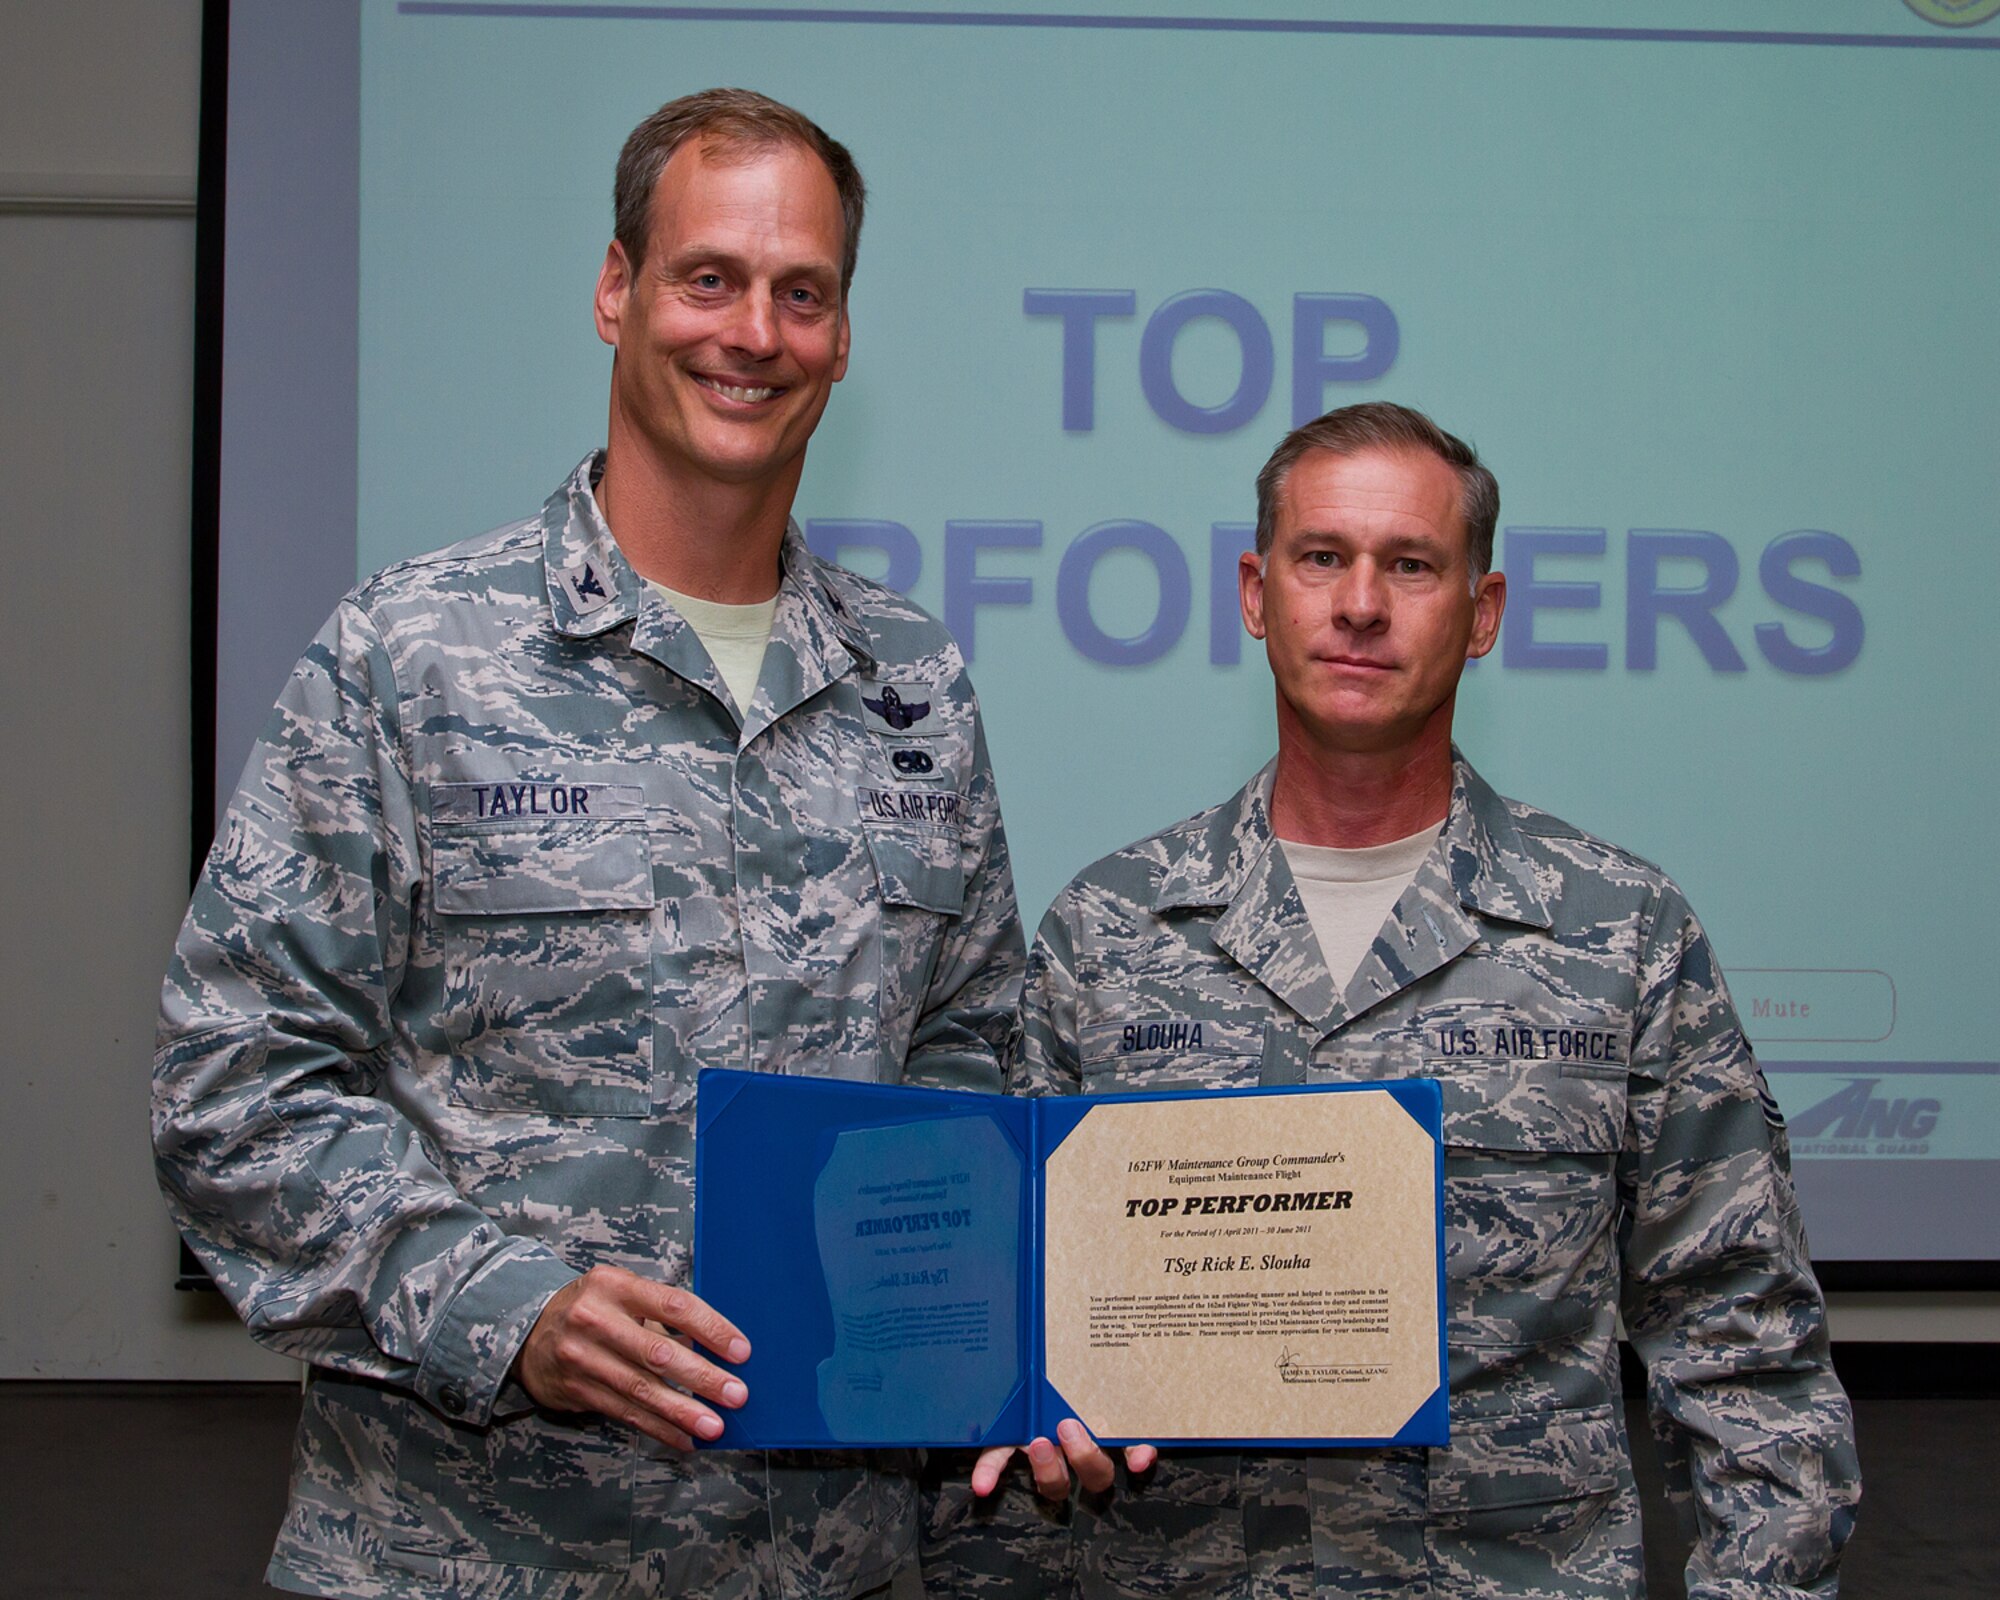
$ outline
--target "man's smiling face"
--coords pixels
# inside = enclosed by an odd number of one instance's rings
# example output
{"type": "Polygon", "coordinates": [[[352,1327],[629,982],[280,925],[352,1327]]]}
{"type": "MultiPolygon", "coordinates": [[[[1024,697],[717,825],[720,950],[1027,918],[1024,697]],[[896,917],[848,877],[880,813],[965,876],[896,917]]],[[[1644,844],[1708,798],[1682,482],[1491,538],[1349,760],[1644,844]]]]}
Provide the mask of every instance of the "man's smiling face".
{"type": "Polygon", "coordinates": [[[675,476],[767,488],[797,482],[809,438],[847,364],[848,332],[840,280],[845,225],[835,182],[816,156],[791,144],[750,150],[721,149],[697,139],[674,152],[654,189],[646,256],[635,270],[615,242],[607,253],[595,300],[598,331],[615,349],[610,437],[635,439],[675,476]]]}
{"type": "Polygon", "coordinates": [[[1414,748],[1426,738],[1447,742],[1456,687],[1466,660],[1492,648],[1504,604],[1504,577],[1471,575],[1459,475],[1447,462],[1425,451],[1370,449],[1347,455],[1311,450],[1294,464],[1279,491],[1272,546],[1263,560],[1246,554],[1238,574],[1246,626],[1265,643],[1278,689],[1281,746],[1288,735],[1303,737],[1325,752],[1387,752],[1414,748]]]}

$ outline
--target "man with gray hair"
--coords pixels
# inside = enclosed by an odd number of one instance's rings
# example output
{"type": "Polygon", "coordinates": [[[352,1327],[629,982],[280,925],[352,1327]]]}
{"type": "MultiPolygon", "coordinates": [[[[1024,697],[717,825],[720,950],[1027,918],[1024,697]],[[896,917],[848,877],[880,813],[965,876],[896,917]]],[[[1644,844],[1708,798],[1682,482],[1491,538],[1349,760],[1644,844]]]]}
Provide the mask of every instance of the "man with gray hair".
{"type": "Polygon", "coordinates": [[[595,289],[596,326],[613,355],[608,435],[532,517],[376,575],[345,599],[286,685],[213,848],[166,977],[153,1119],[161,1178],[176,1220],[257,1338],[310,1364],[290,1501],[268,1577],[281,1588],[328,1595],[848,1597],[883,1586],[914,1558],[913,1463],[897,1456],[750,1455],[727,1450],[748,1345],[726,1315],[689,1292],[696,1073],[710,1066],[997,1090],[1024,959],[1004,837],[977,707],[957,646],[902,596],[815,559],[790,516],[809,440],[845,365],[864,186],[847,151],[792,108],[738,89],[675,100],[633,132],[617,168],[616,228],[595,289]]]}
{"type": "Polygon", "coordinates": [[[1028,1455],[1037,1488],[1059,1501],[1073,1466],[1091,1491],[1070,1513],[1034,1512],[997,1451],[975,1469],[972,1491],[935,1498],[924,1570],[939,1592],[1004,1592],[1022,1569],[1091,1596],[1557,1596],[1628,1600],[1645,1592],[1639,1518],[1620,1394],[1618,1318],[1647,1365],[1651,1421],[1694,1536],[1690,1600],[1830,1596],[1859,1491],[1850,1410],[1830,1367],[1824,1314],[1790,1180],[1787,1137],[1700,927],[1676,886],[1653,865],[1490,789],[1451,743],[1456,690],[1465,663],[1494,646],[1507,588],[1491,561],[1499,491],[1471,449],[1407,407],[1373,402],[1332,412],[1289,435],[1258,477],[1258,548],[1239,565],[1241,609],[1276,678],[1278,756],[1231,800],[1100,861],[1075,878],[1048,913],[1030,957],[1022,1050],[1009,1087],[1028,1094],[1183,1090],[1434,1077],[1443,1091],[1450,1446],[1255,1454],[1164,1451],[1153,1473],[1125,1475],[1070,1422],[1028,1455]]]}

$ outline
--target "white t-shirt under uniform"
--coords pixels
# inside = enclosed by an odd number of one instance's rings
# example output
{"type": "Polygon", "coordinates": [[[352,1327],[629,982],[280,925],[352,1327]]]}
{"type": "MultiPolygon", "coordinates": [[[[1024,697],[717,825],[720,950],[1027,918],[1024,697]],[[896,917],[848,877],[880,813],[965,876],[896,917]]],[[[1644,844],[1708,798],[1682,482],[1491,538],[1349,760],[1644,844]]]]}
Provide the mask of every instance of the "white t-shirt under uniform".
{"type": "Polygon", "coordinates": [[[649,586],[683,617],[701,641],[734,700],[740,719],[746,715],[761,673],[761,666],[773,629],[778,594],[764,601],[748,604],[728,604],[698,599],[649,580],[649,586]]]}
{"type": "Polygon", "coordinates": [[[1390,911],[1409,885],[1439,836],[1442,824],[1379,846],[1345,849],[1280,840],[1326,964],[1337,986],[1344,989],[1366,956],[1390,911]]]}

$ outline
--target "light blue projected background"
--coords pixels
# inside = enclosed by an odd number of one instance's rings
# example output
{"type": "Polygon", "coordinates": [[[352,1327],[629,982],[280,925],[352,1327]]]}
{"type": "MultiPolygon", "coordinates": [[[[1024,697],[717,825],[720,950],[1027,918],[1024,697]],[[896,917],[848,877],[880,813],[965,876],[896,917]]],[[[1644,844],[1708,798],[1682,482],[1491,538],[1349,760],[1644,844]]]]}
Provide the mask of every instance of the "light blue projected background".
{"type": "Polygon", "coordinates": [[[1992,1257],[2000,1101],[1990,1024],[1995,610],[2000,221],[2000,28],[1939,26],[1900,0],[1776,0],[1752,9],[1757,25],[1847,38],[1577,36],[1560,30],[1740,29],[1740,4],[1259,4],[1257,17],[1442,25],[1398,33],[1256,30],[1222,4],[1092,4],[1092,25],[1008,25],[1005,5],[970,27],[927,13],[701,20],[684,7],[380,4],[362,6],[358,573],[529,512],[602,433],[609,359],[589,319],[619,142],[660,101],[713,83],[746,83],[801,106],[855,150],[872,192],[853,300],[853,363],[814,442],[797,511],[816,541],[946,617],[965,646],[982,696],[1028,921],[1087,860],[1230,793],[1273,749],[1270,678],[1236,618],[1233,576],[1259,462],[1296,419],[1378,396],[1417,404],[1475,442],[1500,477],[1510,604],[1501,648],[1467,676],[1459,742],[1493,782],[1666,865],[1701,910],[1789,1116],[1819,1253],[1841,1259],[1992,1257]],[[1515,37],[1452,32],[1505,14],[1515,37]]]}

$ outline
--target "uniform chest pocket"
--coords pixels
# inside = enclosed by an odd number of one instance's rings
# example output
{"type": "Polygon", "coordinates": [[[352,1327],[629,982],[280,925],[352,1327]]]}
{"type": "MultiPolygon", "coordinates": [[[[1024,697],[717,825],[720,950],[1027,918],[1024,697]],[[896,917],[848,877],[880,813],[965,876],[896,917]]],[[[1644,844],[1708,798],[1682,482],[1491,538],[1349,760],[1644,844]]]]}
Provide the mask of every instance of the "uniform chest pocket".
{"type": "Polygon", "coordinates": [[[1594,1314],[1592,1294],[1578,1290],[1611,1262],[1615,1213],[1615,1163],[1625,1123],[1625,1072],[1582,1072],[1560,1060],[1453,1059],[1427,1062],[1442,1091],[1445,1152],[1445,1248],[1453,1349],[1522,1348],[1578,1336],[1594,1314]]]}
{"type": "Polygon", "coordinates": [[[489,1109],[580,1116],[642,1116],[651,1109],[653,1069],[651,1014],[654,889],[643,793],[639,786],[540,784],[442,785],[433,788],[429,885],[438,992],[431,1013],[448,1060],[448,1094],[459,1103],[489,1109]],[[498,815],[491,808],[496,794],[506,806],[498,815]]]}
{"type": "Polygon", "coordinates": [[[955,820],[948,825],[913,822],[874,822],[864,816],[864,831],[884,902],[956,917],[963,910],[966,878],[962,857],[960,829],[955,820]]]}
{"type": "Polygon", "coordinates": [[[1215,1018],[1161,1013],[1085,1024],[1080,1031],[1081,1068],[1087,1093],[1146,1091],[1238,1089],[1257,1086],[1261,1078],[1264,1037],[1263,1024],[1215,1018]]]}
{"type": "Polygon", "coordinates": [[[1622,1062],[1577,1062],[1453,1057],[1426,1061],[1426,1072],[1440,1083],[1444,1138],[1447,1148],[1555,1156],[1611,1153],[1619,1150],[1625,1118],[1626,1070],[1622,1062]]]}

